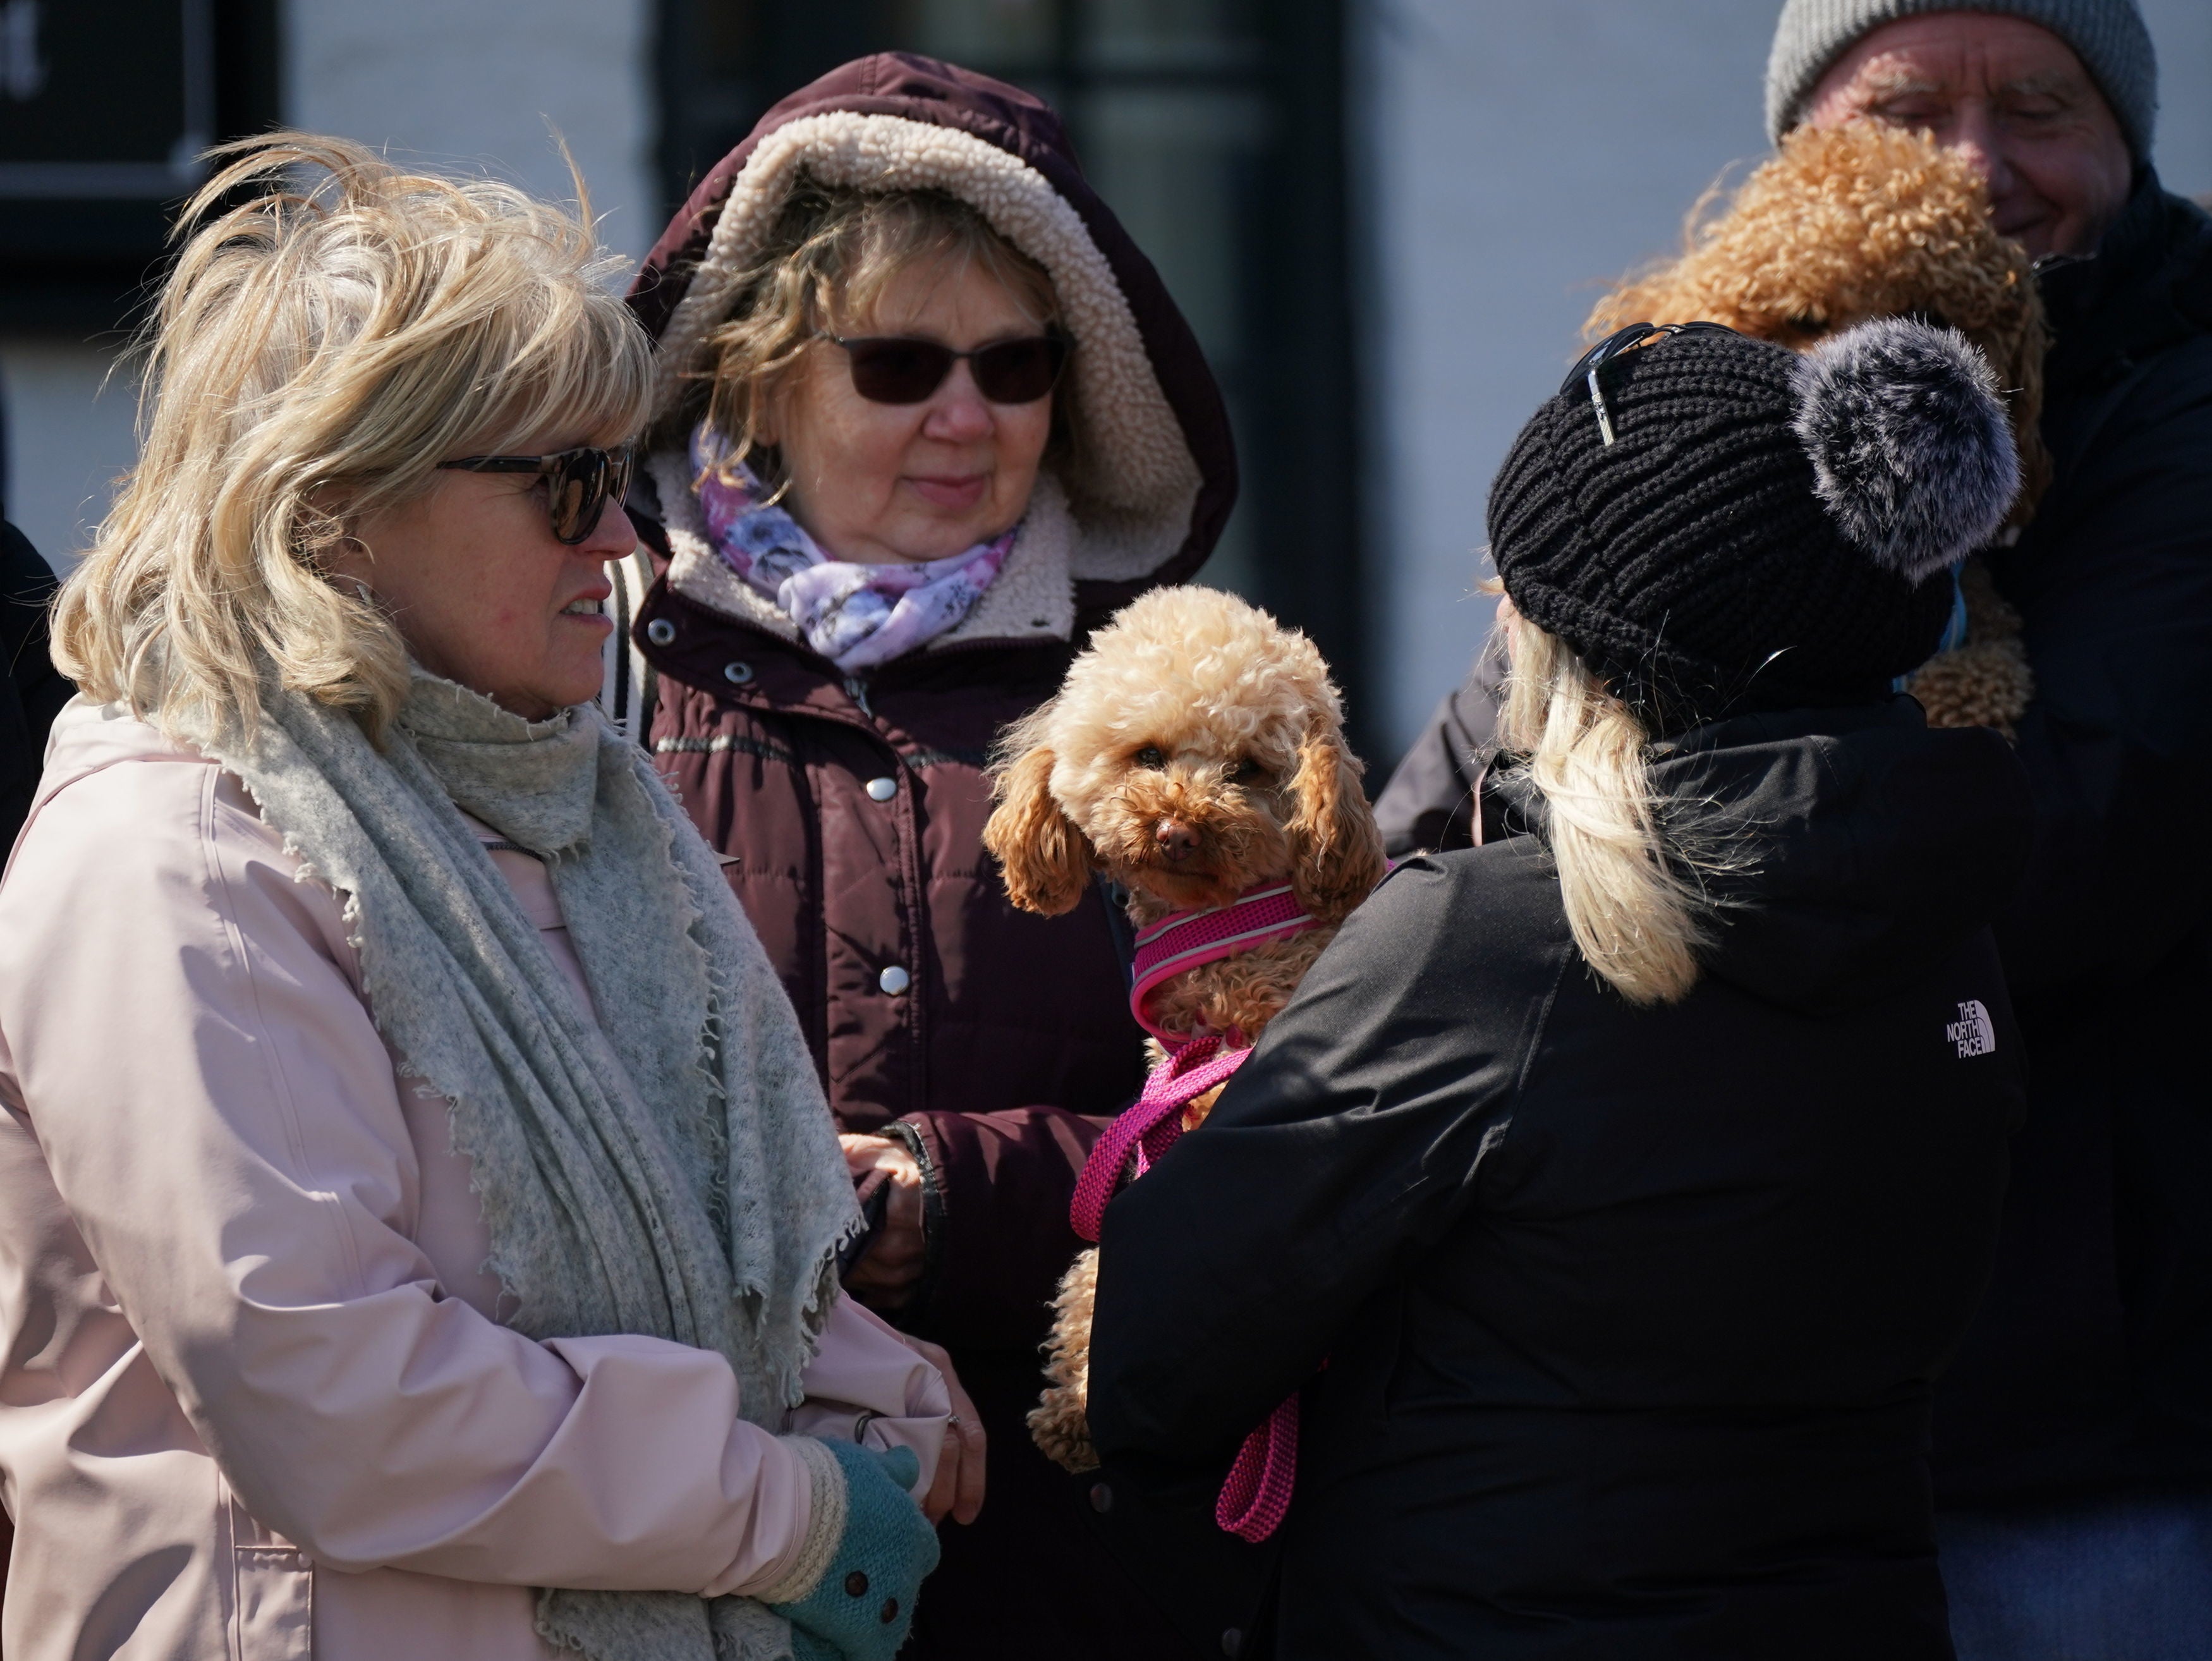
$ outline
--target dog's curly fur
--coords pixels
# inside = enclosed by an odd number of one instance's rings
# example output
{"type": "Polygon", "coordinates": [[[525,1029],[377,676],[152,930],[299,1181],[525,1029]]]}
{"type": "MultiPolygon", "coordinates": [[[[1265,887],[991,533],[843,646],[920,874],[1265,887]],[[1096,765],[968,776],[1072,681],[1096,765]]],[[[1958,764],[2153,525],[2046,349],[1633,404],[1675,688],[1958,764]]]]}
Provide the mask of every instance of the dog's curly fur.
{"type": "MultiPolygon", "coordinates": [[[[1922,134],[1859,121],[1833,130],[1796,129],[1716,212],[1717,186],[1691,210],[1680,256],[1626,278],[1595,307],[1585,330],[1595,339],[1629,323],[1711,320],[1800,350],[1871,317],[1912,316],[1958,329],[1987,357],[2002,387],[2021,461],[2021,487],[2006,523],[2015,530],[2028,521],[2051,473],[2039,429],[2048,330],[2025,249],[1996,234],[1983,182],[1966,159],[1922,134]]],[[[2016,615],[1998,599],[1978,561],[1965,571],[1970,626],[1966,644],[1930,661],[1907,683],[1936,725],[1990,725],[2009,735],[2033,691],[2016,615]]]]}
{"type": "Polygon", "coordinates": [[[1059,1284],[1054,1301],[1054,1324],[1046,1348],[1047,1387],[1025,1421],[1034,1442],[1047,1457],[1073,1473],[1097,1469],[1100,1461],[1087,1427],[1087,1396],[1090,1335],[1096,1295],[1098,1250],[1093,1246],[1079,1252],[1059,1284]]]}
{"type": "Polygon", "coordinates": [[[1967,620],[1966,636],[1962,645],[1936,656],[1906,681],[1907,689],[1923,706],[1930,727],[1987,726],[2012,739],[2033,692],[2033,681],[2025,648],[2021,615],[1998,594],[1985,564],[1972,559],[1960,571],[1967,620]]]}
{"type": "MultiPolygon", "coordinates": [[[[1229,904],[1254,885],[1286,879],[1319,928],[1188,970],[1160,985],[1147,1008],[1163,1031],[1255,1041],[1342,922],[1379,881],[1385,867],[1381,837],[1360,784],[1361,764],[1344,742],[1340,701],[1320,654],[1305,637],[1231,594],[1194,587],[1158,589],[1132,603],[1095,636],[1054,697],[1006,731],[993,770],[998,805],[983,833],[1016,906],[1052,916],[1071,910],[1101,872],[1127,891],[1129,914],[1140,927],[1183,910],[1229,904]],[[1167,858],[1158,834],[1168,821],[1188,829],[1196,841],[1182,860],[1167,858]]],[[[1096,1468],[1085,1416],[1090,1321],[1097,1272],[1096,1250],[1082,1253],[1061,1283],[1046,1370],[1052,1384],[1028,1422],[1046,1454],[1073,1471],[1096,1468]]],[[[1185,1110],[1185,1127],[1194,1129],[1212,1104],[1211,1092],[1185,1110]]]]}

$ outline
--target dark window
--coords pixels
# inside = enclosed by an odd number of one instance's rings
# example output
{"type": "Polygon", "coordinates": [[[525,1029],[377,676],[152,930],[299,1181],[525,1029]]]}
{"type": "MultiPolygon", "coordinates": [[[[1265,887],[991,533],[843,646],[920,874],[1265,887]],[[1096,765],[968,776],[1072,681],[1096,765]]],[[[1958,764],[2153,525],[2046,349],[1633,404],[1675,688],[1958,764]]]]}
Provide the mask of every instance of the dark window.
{"type": "Polygon", "coordinates": [[[142,283],[161,259],[170,216],[204,174],[194,157],[216,138],[264,128],[276,119],[276,0],[141,0],[93,5],[80,0],[0,0],[0,329],[90,333],[123,326],[143,295],[142,283]]]}
{"type": "Polygon", "coordinates": [[[1200,580],[1242,591],[1313,636],[1352,692],[1355,722],[1362,711],[1360,553],[1354,472],[1356,439],[1344,238],[1340,0],[662,0],[660,162],[672,208],[773,102],[838,64],[877,50],[909,50],[949,59],[1017,83],[1048,99],[1065,118],[1091,179],[1160,270],[1193,326],[1228,396],[1243,475],[1240,502],[1223,543],[1200,580]]]}

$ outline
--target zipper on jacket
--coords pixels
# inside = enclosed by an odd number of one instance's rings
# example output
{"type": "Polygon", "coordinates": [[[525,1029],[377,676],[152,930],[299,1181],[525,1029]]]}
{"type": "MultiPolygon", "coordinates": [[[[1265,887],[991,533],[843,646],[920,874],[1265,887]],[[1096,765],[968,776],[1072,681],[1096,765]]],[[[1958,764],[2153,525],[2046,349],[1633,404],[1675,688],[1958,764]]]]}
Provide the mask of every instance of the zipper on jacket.
{"type": "Polygon", "coordinates": [[[868,700],[866,682],[861,677],[848,674],[843,680],[843,689],[848,696],[872,721],[876,718],[868,700]]]}

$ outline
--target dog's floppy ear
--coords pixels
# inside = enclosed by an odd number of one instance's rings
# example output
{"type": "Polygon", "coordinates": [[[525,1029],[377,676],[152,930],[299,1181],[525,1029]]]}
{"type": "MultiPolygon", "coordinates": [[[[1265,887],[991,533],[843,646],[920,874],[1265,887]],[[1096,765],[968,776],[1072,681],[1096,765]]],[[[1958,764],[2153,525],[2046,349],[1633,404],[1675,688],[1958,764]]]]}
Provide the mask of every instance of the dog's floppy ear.
{"type": "Polygon", "coordinates": [[[1016,906],[1050,916],[1072,910],[1083,897],[1095,864],[1095,852],[1085,836],[1063,814],[1048,787],[1055,756],[1042,745],[1026,749],[1000,768],[994,781],[998,802],[983,830],[984,847],[1000,861],[1008,897],[1016,906]]]}
{"type": "Polygon", "coordinates": [[[1303,906],[1327,922],[1340,922],[1366,897],[1385,873],[1382,838],[1361,785],[1362,764],[1350,751],[1335,721],[1316,721],[1299,745],[1297,766],[1290,787],[1297,806],[1287,830],[1292,853],[1291,876],[1294,893],[1303,906]]]}

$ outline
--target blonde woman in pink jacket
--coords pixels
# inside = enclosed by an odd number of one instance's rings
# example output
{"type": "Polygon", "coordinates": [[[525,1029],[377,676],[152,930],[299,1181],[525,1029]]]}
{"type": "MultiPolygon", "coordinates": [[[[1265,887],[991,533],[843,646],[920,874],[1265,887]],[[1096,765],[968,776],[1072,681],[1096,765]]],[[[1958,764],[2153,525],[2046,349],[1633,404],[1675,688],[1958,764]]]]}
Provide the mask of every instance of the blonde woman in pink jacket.
{"type": "Polygon", "coordinates": [[[646,1661],[890,1656],[961,1481],[946,1383],[925,1356],[836,1292],[836,1256],[858,1226],[851,1184],[795,1019],[714,860],[649,769],[586,703],[599,683],[607,564],[634,545],[620,491],[648,395],[648,354],[580,220],[501,186],[408,175],[343,142],[283,136],[234,150],[203,193],[152,332],[142,460],[57,611],[57,656],[84,691],[58,721],[33,813],[0,886],[0,1491],[18,1530],[0,1637],[9,1661],[82,1656],[646,1661]]]}

